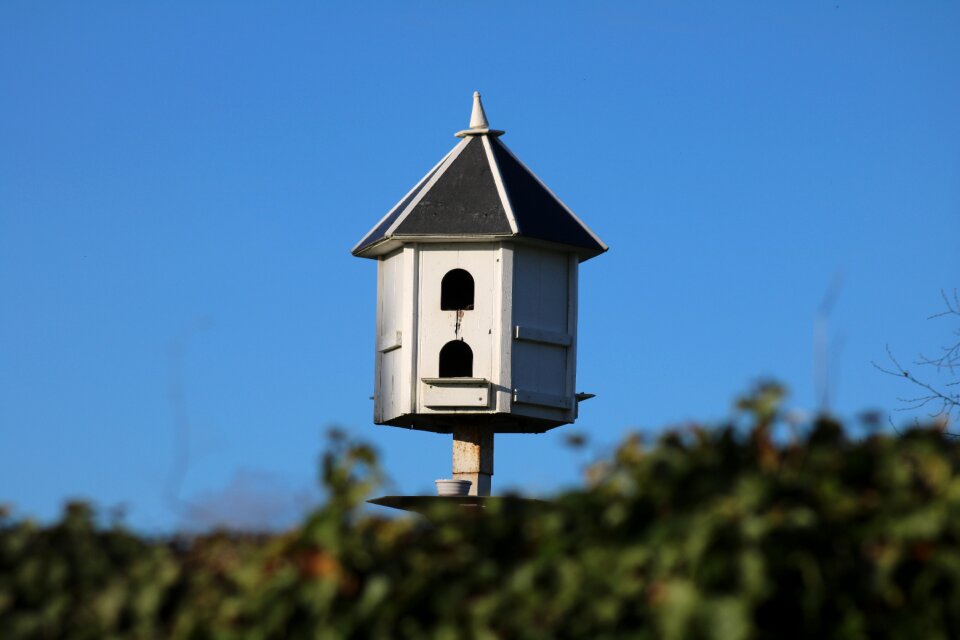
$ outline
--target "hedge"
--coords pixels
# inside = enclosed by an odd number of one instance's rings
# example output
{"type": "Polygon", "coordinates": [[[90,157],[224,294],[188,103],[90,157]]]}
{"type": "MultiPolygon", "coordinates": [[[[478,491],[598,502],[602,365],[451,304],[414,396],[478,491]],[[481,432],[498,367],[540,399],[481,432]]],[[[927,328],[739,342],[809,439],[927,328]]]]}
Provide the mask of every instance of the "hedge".
{"type": "Polygon", "coordinates": [[[439,507],[427,516],[374,516],[364,505],[383,479],[373,448],[338,435],[322,455],[321,479],[329,499],[296,529],[267,536],[224,531],[166,538],[140,536],[118,523],[104,524],[89,505],[70,504],[59,521],[47,526],[0,515],[0,638],[724,638],[960,638],[960,442],[935,426],[854,436],[829,416],[792,428],[780,418],[776,388],[766,388],[740,403],[744,413],[733,424],[668,431],[652,442],[634,434],[591,468],[584,486],[525,509],[439,507]]]}

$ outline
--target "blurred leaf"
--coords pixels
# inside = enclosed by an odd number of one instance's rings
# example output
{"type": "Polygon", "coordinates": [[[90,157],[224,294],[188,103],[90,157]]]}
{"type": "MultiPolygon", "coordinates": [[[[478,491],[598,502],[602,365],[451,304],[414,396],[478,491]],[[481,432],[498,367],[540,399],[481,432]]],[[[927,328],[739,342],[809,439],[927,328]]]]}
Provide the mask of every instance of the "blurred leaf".
{"type": "Polygon", "coordinates": [[[369,515],[362,502],[383,483],[383,475],[375,449],[341,431],[331,433],[321,457],[320,477],[327,501],[294,530],[270,536],[228,531],[165,539],[129,533],[118,516],[101,519],[88,503],[70,502],[58,522],[42,527],[0,509],[0,638],[504,638],[606,638],[955,637],[960,621],[960,440],[946,437],[937,425],[853,440],[838,420],[822,415],[806,426],[783,408],[784,388],[765,382],[737,401],[738,420],[711,429],[698,424],[663,433],[653,444],[630,434],[610,456],[591,465],[586,486],[555,496],[552,504],[512,510],[494,504],[470,511],[442,502],[425,519],[407,515],[390,519],[369,515]],[[781,445],[773,430],[782,426],[793,430],[791,442],[781,445]]]}

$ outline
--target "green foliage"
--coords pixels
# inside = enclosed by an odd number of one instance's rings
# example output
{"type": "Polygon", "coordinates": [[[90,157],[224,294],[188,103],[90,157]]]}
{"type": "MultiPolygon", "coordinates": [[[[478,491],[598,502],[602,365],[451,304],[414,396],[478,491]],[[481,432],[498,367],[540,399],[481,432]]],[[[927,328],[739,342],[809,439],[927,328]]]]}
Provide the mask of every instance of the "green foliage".
{"type": "Polygon", "coordinates": [[[294,531],[267,536],[220,533],[174,540],[148,540],[116,526],[100,527],[89,507],[70,505],[59,523],[46,528],[0,515],[0,638],[599,638],[960,638],[960,442],[932,428],[853,439],[836,422],[824,417],[783,443],[770,435],[784,430],[779,409],[783,391],[769,385],[738,403],[747,425],[668,432],[651,444],[633,436],[589,470],[587,487],[556,496],[551,504],[517,511],[495,504],[482,511],[438,507],[430,516],[389,519],[369,516],[361,505],[382,478],[373,449],[338,435],[324,455],[321,476],[330,498],[294,531]]]}

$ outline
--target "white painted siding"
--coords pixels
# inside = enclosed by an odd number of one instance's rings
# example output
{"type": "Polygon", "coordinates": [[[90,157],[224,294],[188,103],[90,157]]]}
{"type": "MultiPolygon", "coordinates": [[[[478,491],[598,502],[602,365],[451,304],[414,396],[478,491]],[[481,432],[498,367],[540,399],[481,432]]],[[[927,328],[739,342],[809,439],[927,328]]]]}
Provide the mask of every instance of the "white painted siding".
{"type": "Polygon", "coordinates": [[[402,397],[397,403],[402,414],[409,414],[414,412],[417,405],[417,393],[418,389],[416,372],[419,336],[418,331],[419,320],[418,316],[419,250],[418,244],[406,245],[403,250],[403,296],[402,319],[403,333],[407,338],[407,347],[402,359],[402,397]]]}
{"type": "Polygon", "coordinates": [[[378,260],[377,361],[375,401],[375,422],[381,422],[392,419],[402,412],[400,399],[406,389],[403,385],[403,360],[408,336],[404,336],[402,331],[403,321],[402,315],[404,286],[402,269],[403,257],[402,252],[397,252],[378,260]]]}
{"type": "Polygon", "coordinates": [[[495,312],[494,324],[493,359],[492,365],[493,373],[493,400],[497,413],[510,413],[512,405],[512,330],[513,280],[513,260],[514,250],[511,244],[503,243],[497,249],[494,286],[495,295],[500,298],[495,312]]]}
{"type": "Polygon", "coordinates": [[[572,422],[576,417],[575,387],[576,343],[577,257],[573,254],[519,244],[486,242],[473,244],[463,243],[409,244],[379,260],[376,356],[375,422],[417,426],[418,417],[486,413],[513,414],[522,420],[508,428],[521,430],[528,424],[534,431],[544,423],[522,421],[528,417],[555,423],[572,422]],[[425,381],[440,378],[439,355],[445,344],[461,339],[474,353],[470,379],[450,383],[425,381]],[[463,269],[471,275],[474,285],[473,309],[441,310],[442,280],[452,269],[463,269]]]}
{"type": "Polygon", "coordinates": [[[576,348],[576,315],[570,313],[570,304],[575,298],[575,280],[571,281],[571,260],[567,253],[517,245],[514,251],[513,266],[512,361],[512,386],[515,391],[514,413],[551,419],[572,420],[575,405],[569,367],[574,363],[570,352],[576,348]]]}
{"type": "MultiPolygon", "coordinates": [[[[499,256],[496,245],[488,243],[483,245],[447,244],[422,245],[419,254],[419,337],[417,379],[421,386],[420,378],[439,378],[439,352],[451,340],[463,340],[473,352],[472,377],[494,381],[494,349],[499,348],[500,330],[496,325],[497,309],[501,302],[499,290],[494,287],[499,256]],[[448,272],[457,268],[466,270],[474,279],[474,309],[457,312],[441,310],[441,281],[448,272]]],[[[437,412],[420,400],[417,404],[419,413],[451,413],[492,411],[493,407],[465,409],[445,409],[437,412]]]]}
{"type": "Polygon", "coordinates": [[[401,249],[380,259],[378,263],[377,344],[375,380],[375,422],[381,424],[411,413],[415,404],[415,385],[410,384],[414,377],[417,348],[416,280],[418,245],[407,245],[401,249]]]}

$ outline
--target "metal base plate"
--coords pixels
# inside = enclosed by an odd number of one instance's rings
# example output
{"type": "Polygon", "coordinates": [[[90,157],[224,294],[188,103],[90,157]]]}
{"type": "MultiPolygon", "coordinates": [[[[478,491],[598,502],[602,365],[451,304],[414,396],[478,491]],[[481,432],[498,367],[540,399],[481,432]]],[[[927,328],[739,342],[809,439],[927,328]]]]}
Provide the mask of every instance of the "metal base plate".
{"type": "Polygon", "coordinates": [[[513,496],[385,496],[366,501],[369,503],[422,514],[427,514],[438,505],[444,503],[457,506],[470,511],[478,511],[486,507],[495,505],[501,509],[526,509],[547,506],[549,503],[540,500],[513,496]]]}

